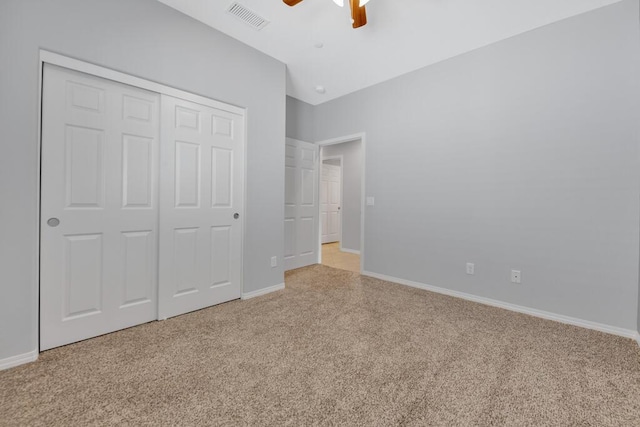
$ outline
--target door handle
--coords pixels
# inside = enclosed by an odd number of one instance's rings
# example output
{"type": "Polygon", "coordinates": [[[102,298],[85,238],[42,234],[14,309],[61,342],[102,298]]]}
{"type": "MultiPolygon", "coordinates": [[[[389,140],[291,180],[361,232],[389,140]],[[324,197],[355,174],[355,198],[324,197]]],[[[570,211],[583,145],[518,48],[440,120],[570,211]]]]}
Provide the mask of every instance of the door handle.
{"type": "Polygon", "coordinates": [[[236,213],[233,215],[234,219],[238,219],[240,215],[238,214],[240,213],[236,213]]]}
{"type": "Polygon", "coordinates": [[[56,227],[60,224],[60,220],[57,218],[51,218],[47,220],[47,224],[51,227],[56,227]]]}

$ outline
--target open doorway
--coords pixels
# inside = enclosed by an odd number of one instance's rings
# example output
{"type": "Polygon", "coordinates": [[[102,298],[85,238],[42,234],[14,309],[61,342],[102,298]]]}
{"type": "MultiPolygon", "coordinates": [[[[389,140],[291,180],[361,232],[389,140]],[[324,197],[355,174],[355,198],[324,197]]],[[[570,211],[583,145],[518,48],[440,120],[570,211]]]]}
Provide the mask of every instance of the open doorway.
{"type": "Polygon", "coordinates": [[[341,207],[343,203],[342,196],[343,190],[342,185],[343,155],[338,156],[329,156],[322,159],[321,171],[320,194],[320,208],[321,238],[322,244],[341,243],[342,220],[341,207]]]}
{"type": "Polygon", "coordinates": [[[362,214],[362,181],[363,155],[362,138],[358,137],[325,144],[321,144],[320,156],[321,160],[319,183],[320,181],[319,226],[321,248],[319,252],[321,264],[337,268],[357,272],[361,272],[362,214]]]}

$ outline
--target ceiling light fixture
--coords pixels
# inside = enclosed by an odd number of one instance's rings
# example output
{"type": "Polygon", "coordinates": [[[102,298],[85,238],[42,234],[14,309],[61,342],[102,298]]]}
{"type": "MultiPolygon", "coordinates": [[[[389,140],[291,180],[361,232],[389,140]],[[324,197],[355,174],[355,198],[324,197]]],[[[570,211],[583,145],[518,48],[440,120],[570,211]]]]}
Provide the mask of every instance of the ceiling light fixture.
{"type": "MultiPolygon", "coordinates": [[[[349,0],[351,12],[352,21],[352,25],[353,29],[363,27],[367,22],[365,5],[370,1],[368,0],[349,0]]],[[[294,6],[302,2],[304,0],[283,0],[283,2],[289,6],[294,6]]],[[[338,6],[343,7],[344,5],[344,0],[333,0],[338,6]]]]}
{"type": "MultiPolygon", "coordinates": [[[[335,4],[339,5],[337,6],[343,7],[344,5],[344,0],[333,0],[335,4]]],[[[362,7],[366,5],[369,1],[370,0],[360,0],[359,6],[362,7]]]]}

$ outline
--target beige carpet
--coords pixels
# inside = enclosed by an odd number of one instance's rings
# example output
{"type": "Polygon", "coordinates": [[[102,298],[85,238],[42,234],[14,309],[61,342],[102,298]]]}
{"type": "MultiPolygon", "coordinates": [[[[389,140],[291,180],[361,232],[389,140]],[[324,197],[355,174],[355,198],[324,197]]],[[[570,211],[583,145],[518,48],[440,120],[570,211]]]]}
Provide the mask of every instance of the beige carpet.
{"type": "Polygon", "coordinates": [[[303,426],[308,425],[505,425],[640,426],[640,351],[633,341],[376,280],[323,266],[313,266],[287,274],[287,290],[247,301],[236,301],[162,322],[156,322],[43,353],[36,363],[0,372],[0,425],[191,425],[303,426]]]}

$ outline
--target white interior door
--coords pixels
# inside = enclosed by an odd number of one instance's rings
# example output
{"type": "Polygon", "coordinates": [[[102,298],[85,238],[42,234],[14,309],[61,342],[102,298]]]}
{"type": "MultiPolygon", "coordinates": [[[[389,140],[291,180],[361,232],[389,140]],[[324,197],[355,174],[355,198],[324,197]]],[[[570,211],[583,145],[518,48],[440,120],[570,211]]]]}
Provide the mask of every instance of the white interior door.
{"type": "Polygon", "coordinates": [[[242,231],[244,204],[244,116],[168,96],[162,94],[162,125],[160,217],[160,282],[159,315],[162,319],[239,298],[241,294],[242,266],[242,231]]]}
{"type": "Polygon", "coordinates": [[[318,161],[318,148],[315,144],[291,139],[287,139],[286,145],[285,162],[285,249],[284,257],[285,271],[317,263],[318,229],[317,185],[318,161]]]}
{"type": "Polygon", "coordinates": [[[157,319],[157,252],[158,208],[157,189],[159,126],[159,95],[146,91],[51,65],[45,65],[43,80],[41,220],[41,351],[157,319]]]}
{"type": "Polygon", "coordinates": [[[336,165],[322,164],[322,177],[320,193],[321,203],[322,243],[328,243],[340,241],[341,227],[341,167],[336,165]]]}

